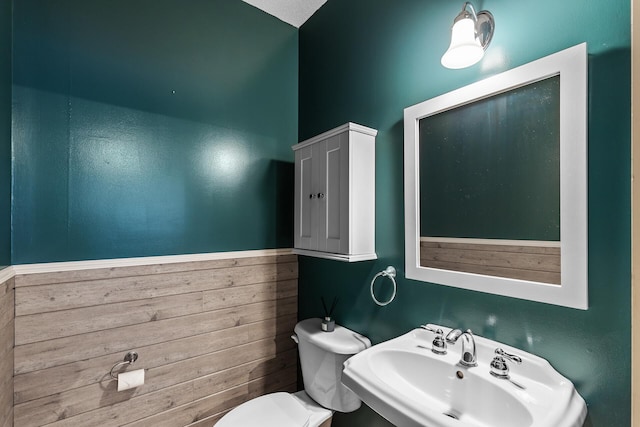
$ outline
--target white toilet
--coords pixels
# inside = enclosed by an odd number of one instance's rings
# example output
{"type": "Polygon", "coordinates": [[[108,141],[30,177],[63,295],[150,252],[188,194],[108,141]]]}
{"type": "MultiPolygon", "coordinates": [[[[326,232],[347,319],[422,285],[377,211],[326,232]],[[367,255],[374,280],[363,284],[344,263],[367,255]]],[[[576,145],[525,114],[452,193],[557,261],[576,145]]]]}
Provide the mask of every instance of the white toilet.
{"type": "Polygon", "coordinates": [[[343,364],[349,357],[371,346],[369,339],[355,332],[336,324],[334,332],[322,332],[321,327],[321,319],[302,320],[295,326],[293,338],[298,344],[301,367],[305,390],[292,394],[281,392],[268,394],[251,400],[238,406],[216,422],[215,427],[329,427],[333,411],[344,412],[353,412],[361,406],[361,400],[341,383],[343,364]]]}

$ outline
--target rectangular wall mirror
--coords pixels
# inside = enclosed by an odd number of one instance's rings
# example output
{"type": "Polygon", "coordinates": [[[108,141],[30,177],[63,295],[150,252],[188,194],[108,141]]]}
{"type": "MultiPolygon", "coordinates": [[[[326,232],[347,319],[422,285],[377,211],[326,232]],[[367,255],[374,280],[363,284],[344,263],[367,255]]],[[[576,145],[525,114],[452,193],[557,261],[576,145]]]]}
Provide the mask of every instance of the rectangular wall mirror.
{"type": "Polygon", "coordinates": [[[582,309],[588,308],[587,283],[587,52],[584,43],[407,108],[404,113],[405,157],[405,217],[406,275],[411,279],[582,309]]]}

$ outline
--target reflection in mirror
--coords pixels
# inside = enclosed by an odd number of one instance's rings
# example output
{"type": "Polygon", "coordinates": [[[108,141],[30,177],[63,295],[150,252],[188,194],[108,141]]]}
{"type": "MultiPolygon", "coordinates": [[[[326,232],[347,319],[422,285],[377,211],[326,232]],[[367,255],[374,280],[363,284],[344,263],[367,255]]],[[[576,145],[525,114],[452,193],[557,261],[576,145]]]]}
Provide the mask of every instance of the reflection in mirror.
{"type": "Polygon", "coordinates": [[[559,75],[419,119],[420,245],[420,266],[560,284],[560,142],[559,75]]]}
{"type": "Polygon", "coordinates": [[[408,278],[578,308],[587,309],[586,124],[586,44],[582,44],[405,109],[405,209],[406,273],[408,278]]]}

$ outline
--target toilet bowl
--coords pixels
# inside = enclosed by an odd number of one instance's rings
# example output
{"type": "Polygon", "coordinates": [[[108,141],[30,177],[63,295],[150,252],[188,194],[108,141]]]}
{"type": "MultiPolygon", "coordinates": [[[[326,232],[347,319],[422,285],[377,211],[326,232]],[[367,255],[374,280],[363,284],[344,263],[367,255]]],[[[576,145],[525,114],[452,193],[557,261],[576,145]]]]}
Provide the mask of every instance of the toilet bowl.
{"type": "Polygon", "coordinates": [[[294,329],[295,333],[292,337],[298,344],[301,368],[305,390],[290,394],[283,392],[272,393],[255,398],[238,406],[221,418],[214,426],[219,427],[330,427],[333,412],[353,412],[361,406],[361,401],[355,394],[341,383],[343,364],[349,357],[371,346],[370,339],[337,324],[333,332],[322,332],[321,327],[321,319],[306,319],[298,323],[294,329]]]}

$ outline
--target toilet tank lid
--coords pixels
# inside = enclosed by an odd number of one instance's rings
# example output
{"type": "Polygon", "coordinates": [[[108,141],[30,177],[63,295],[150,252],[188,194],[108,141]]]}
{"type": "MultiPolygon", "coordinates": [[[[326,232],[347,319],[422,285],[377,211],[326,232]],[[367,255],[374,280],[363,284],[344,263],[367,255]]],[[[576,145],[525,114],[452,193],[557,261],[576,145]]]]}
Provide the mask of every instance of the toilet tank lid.
{"type": "Polygon", "coordinates": [[[300,340],[304,339],[325,350],[339,354],[355,354],[371,346],[370,340],[366,337],[356,332],[342,326],[336,324],[333,332],[326,332],[322,331],[321,326],[322,319],[318,318],[311,318],[299,322],[295,327],[294,331],[300,340]]]}

